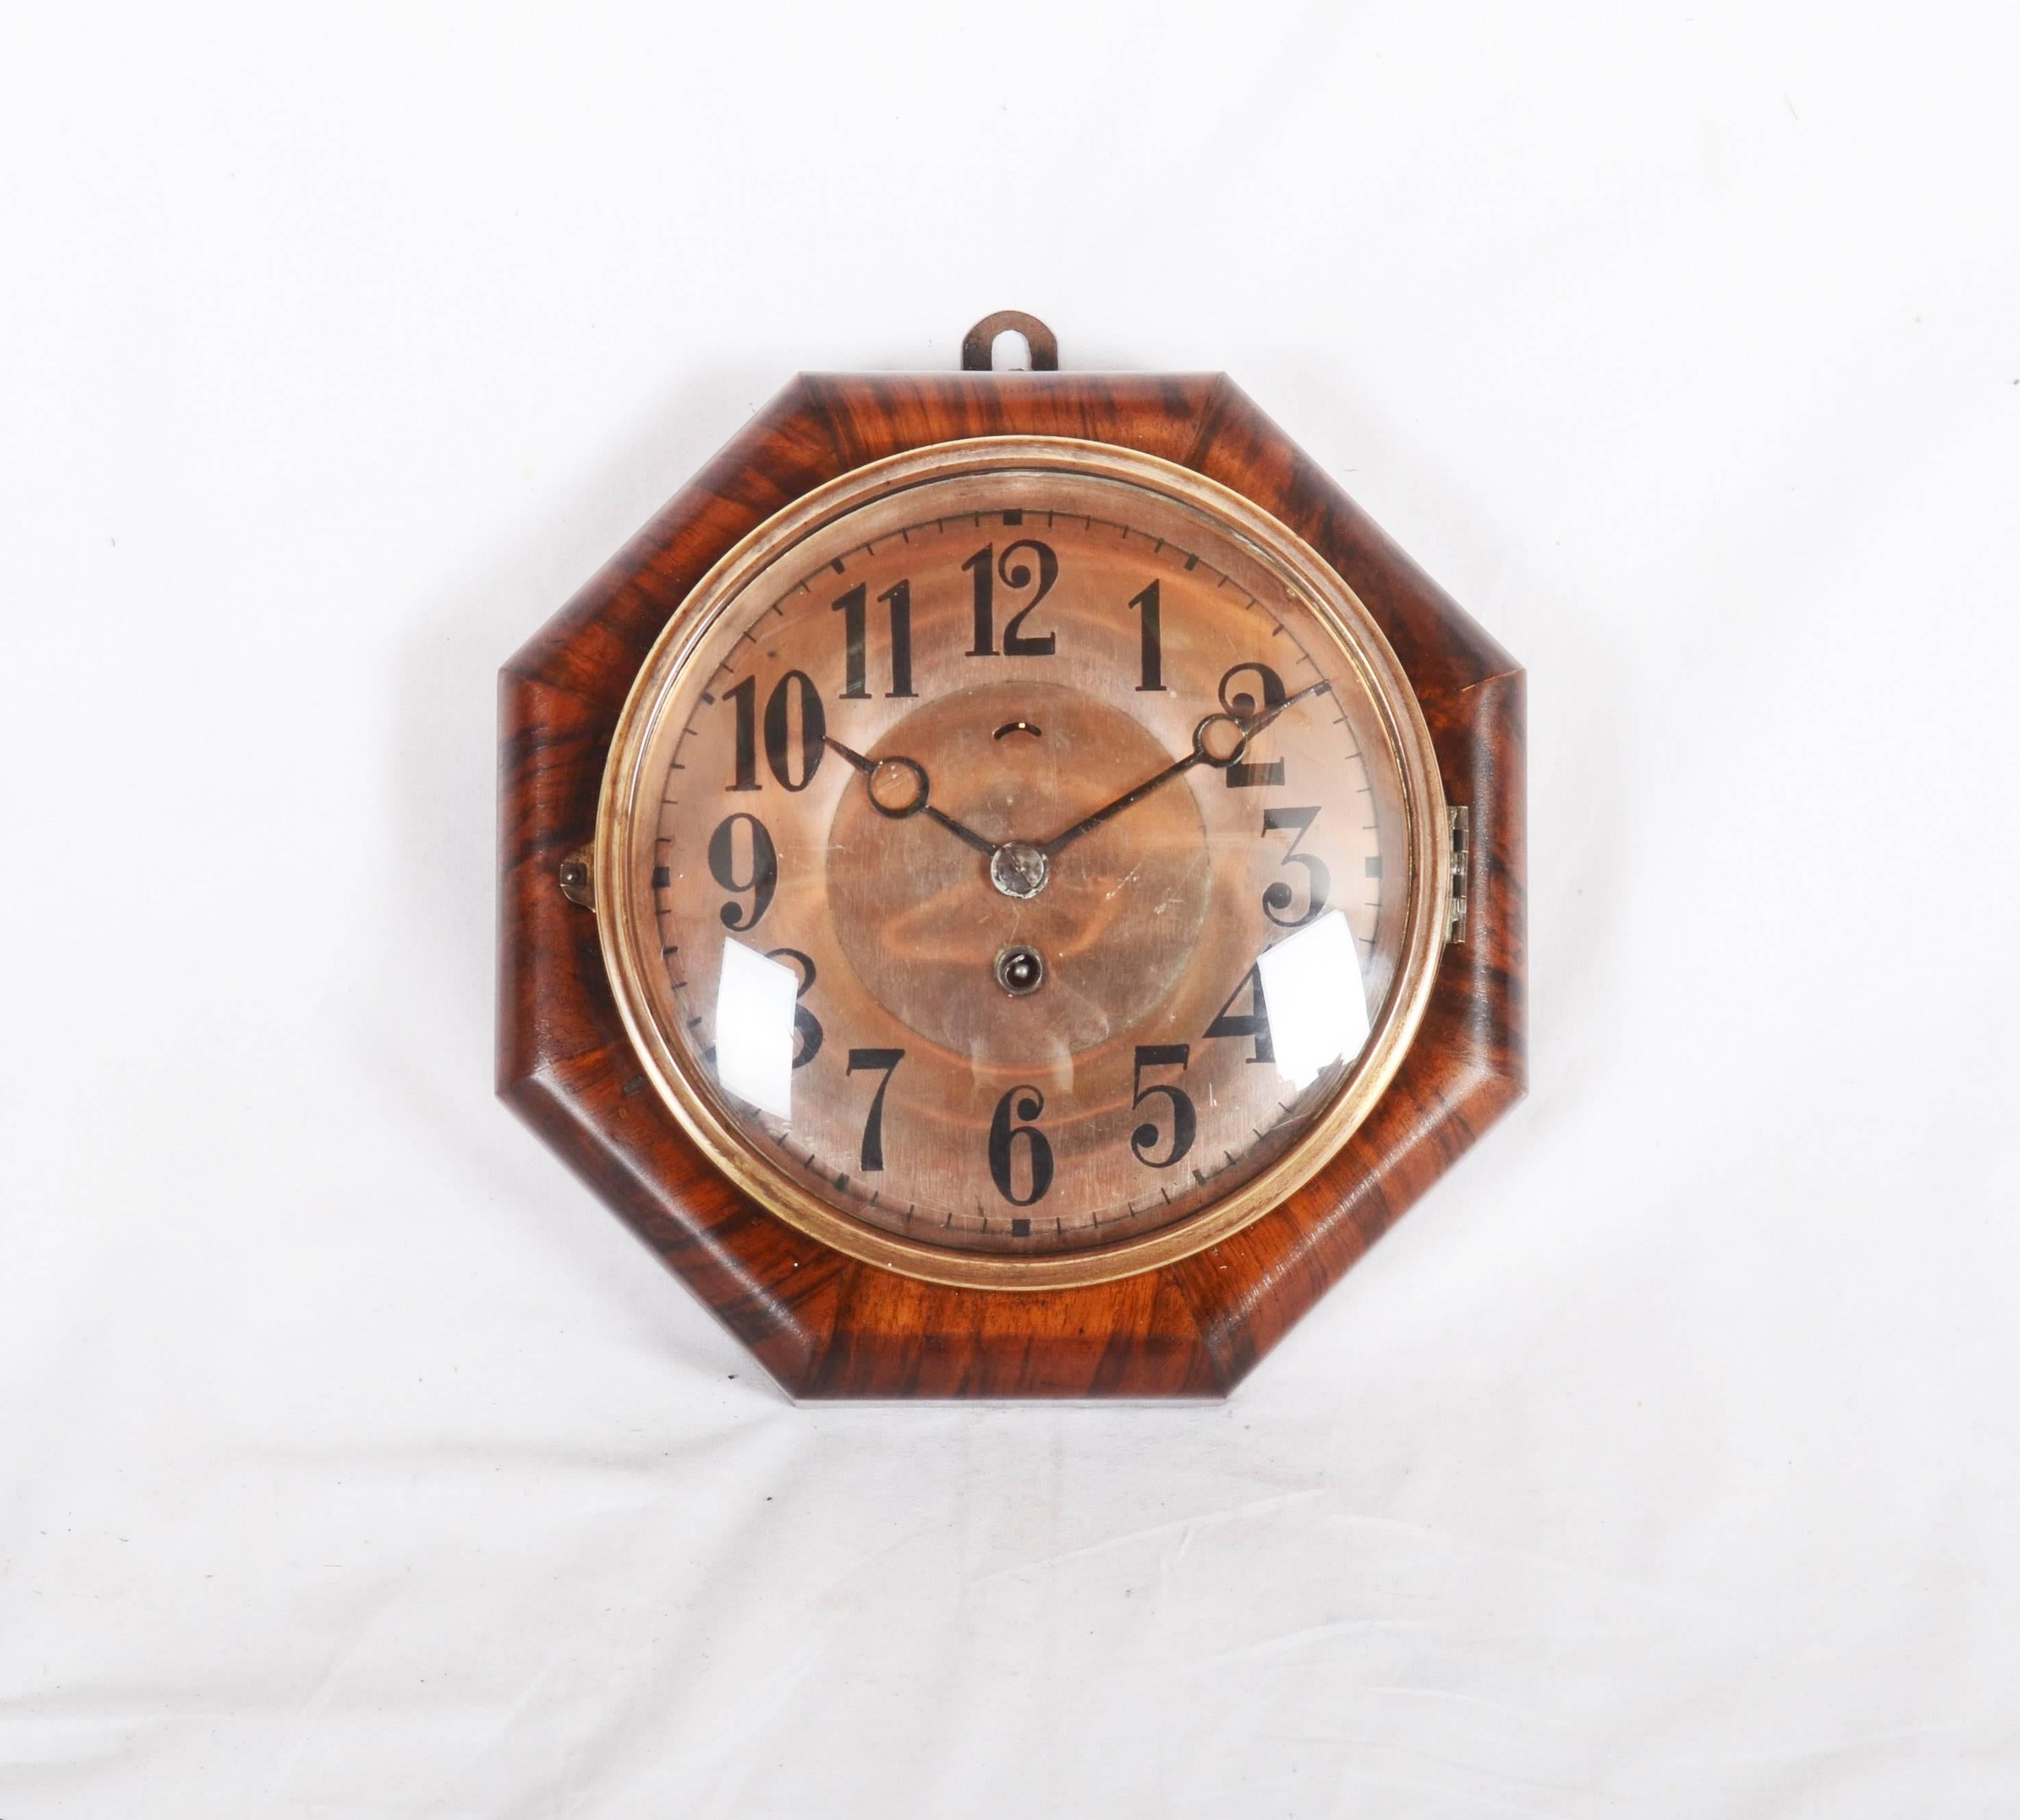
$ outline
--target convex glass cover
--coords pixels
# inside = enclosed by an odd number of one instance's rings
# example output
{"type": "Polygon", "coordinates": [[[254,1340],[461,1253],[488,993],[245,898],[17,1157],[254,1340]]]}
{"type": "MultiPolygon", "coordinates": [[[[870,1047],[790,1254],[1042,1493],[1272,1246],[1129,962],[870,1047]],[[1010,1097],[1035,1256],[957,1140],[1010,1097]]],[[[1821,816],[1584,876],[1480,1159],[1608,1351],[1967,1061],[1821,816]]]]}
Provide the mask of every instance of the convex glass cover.
{"type": "Polygon", "coordinates": [[[1010,1288],[1099,1281],[1208,1245],[1283,1198],[1338,1147],[1389,1081],[1421,1015],[1446,921],[1445,808],[1421,713],[1380,630],[1335,573],[1260,508],[1195,474],[1103,444],[1005,437],[940,445],[859,469],[788,507],[720,561],[669,623],[630,692],[605,776],[594,865],[601,938],[623,1017],[656,1088],[718,1164],[775,1211],[850,1254],[940,1281],[1010,1288]]]}

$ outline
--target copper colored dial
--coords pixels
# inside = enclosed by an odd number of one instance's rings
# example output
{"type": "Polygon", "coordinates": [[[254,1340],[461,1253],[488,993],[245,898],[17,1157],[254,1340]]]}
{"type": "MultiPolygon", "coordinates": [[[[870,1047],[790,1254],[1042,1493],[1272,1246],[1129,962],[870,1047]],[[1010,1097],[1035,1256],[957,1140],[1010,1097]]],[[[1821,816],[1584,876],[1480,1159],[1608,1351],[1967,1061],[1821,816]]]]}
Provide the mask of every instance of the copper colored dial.
{"type": "Polygon", "coordinates": [[[1420,714],[1374,622],[1339,579],[1280,525],[1195,475],[1114,449],[1044,439],[1002,439],[934,449],[859,471],[779,514],[699,586],[657,645],[628,704],[606,779],[597,856],[602,939],[628,1024],[660,1092],[715,1159],[774,1209],[861,1256],[943,1281],[1031,1285],[1118,1273],[1198,1248],[1280,1199],[1343,1140],[1393,1070],[1415,1026],[1442,934],[1444,806],[1420,714]]]}

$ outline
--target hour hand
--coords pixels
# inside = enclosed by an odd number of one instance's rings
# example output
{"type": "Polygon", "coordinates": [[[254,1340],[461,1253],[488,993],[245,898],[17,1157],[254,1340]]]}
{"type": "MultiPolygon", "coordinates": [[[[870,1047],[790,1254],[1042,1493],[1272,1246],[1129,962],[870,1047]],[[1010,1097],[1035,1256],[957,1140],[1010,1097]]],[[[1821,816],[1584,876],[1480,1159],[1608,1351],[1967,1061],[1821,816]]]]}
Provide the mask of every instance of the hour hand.
{"type": "Polygon", "coordinates": [[[921,812],[983,855],[993,856],[997,845],[930,804],[930,781],[924,766],[911,757],[892,756],[872,760],[830,736],[825,737],[825,744],[865,776],[866,794],[874,809],[888,819],[901,819],[921,812]]]}
{"type": "Polygon", "coordinates": [[[1194,750],[1049,840],[1039,850],[1049,859],[1071,843],[1158,789],[1161,785],[1193,767],[1203,756],[1201,746],[1196,737],[1194,750]]]}

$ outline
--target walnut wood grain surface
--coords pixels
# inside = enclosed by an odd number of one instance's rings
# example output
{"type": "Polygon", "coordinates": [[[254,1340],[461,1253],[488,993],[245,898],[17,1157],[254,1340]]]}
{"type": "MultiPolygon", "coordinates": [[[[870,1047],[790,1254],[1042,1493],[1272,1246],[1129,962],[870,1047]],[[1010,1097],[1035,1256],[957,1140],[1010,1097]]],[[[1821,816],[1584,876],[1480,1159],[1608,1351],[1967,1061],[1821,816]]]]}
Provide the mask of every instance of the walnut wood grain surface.
{"type": "Polygon", "coordinates": [[[505,667],[501,683],[499,1092],[797,1397],[1213,1397],[1227,1393],[1341,1274],[1524,1090],[1523,678],[1518,667],[1224,376],[1045,374],[803,376],[792,382],[505,667]],[[1275,514],[1332,564],[1378,619],[1419,694],[1451,801],[1471,806],[1473,863],[1469,939],[1445,950],[1425,1021],[1399,1074],[1356,1135],[1303,1189],[1234,1237],[1178,1263],[1119,1281],[1059,1292],[994,1292],[926,1284],[843,1256],[762,1210],[723,1179],[699,1154],[640,1072],[606,982],[594,919],[556,888],[561,861],[592,838],[601,773],[619,710],[654,639],[694,583],[742,536],[812,487],[869,461],[939,441],[1012,432],[1081,437],[1150,452],[1207,474],[1275,514]]]}

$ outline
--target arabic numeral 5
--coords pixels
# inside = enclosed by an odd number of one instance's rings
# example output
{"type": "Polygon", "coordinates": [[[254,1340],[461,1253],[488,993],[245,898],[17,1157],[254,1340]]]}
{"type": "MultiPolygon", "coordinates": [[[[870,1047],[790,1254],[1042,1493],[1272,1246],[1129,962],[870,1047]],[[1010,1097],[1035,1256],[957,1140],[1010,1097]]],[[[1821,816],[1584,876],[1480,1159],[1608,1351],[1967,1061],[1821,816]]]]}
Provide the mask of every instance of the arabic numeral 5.
{"type": "Polygon", "coordinates": [[[1139,1161],[1154,1168],[1162,1169],[1175,1166],[1190,1151],[1197,1134],[1197,1113],[1191,1098],[1176,1085],[1159,1083],[1146,1088],[1142,1078],[1146,1069],[1176,1068],[1183,1072],[1189,1064],[1190,1044],[1139,1045],[1135,1050],[1135,1084],[1132,1110],[1161,1096],[1168,1106],[1171,1128],[1168,1146],[1162,1155],[1154,1154],[1162,1135],[1157,1124],[1150,1119],[1137,1126],[1130,1136],[1131,1148],[1139,1161]]]}

